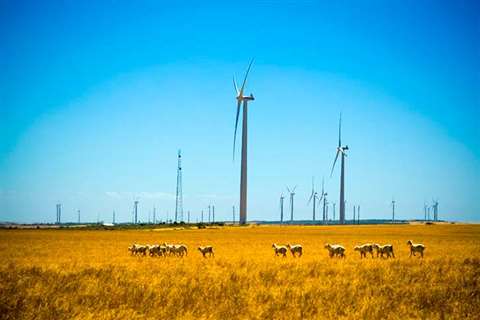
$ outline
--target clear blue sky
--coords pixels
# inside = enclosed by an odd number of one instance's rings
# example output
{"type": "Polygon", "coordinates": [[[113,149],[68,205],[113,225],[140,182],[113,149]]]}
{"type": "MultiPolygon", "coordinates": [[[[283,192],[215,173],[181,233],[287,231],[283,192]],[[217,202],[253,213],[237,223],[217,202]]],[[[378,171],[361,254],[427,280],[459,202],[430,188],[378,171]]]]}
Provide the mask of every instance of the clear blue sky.
{"type": "Polygon", "coordinates": [[[177,4],[161,1],[58,1],[0,1],[0,221],[50,222],[55,220],[55,203],[63,203],[63,221],[76,221],[76,209],[82,210],[82,220],[109,220],[114,209],[118,220],[130,222],[133,198],[140,199],[140,218],[145,221],[155,205],[160,219],[174,214],[177,148],[184,150],[184,206],[194,221],[209,204],[215,204],[217,219],[229,219],[239,197],[239,161],[232,162],[232,143],[236,103],[231,75],[241,78],[251,57],[256,58],[246,90],[257,98],[249,107],[249,219],[279,219],[279,197],[287,185],[297,185],[295,217],[301,219],[311,218],[311,208],[306,206],[313,175],[319,188],[324,175],[330,202],[338,203],[339,171],[328,177],[335,153],[338,117],[342,110],[344,119],[344,141],[351,148],[346,164],[347,217],[351,217],[353,204],[361,205],[362,218],[390,217],[392,196],[397,200],[397,218],[423,218],[423,202],[438,198],[441,219],[480,221],[480,128],[480,7],[477,1],[378,1],[292,2],[280,5],[276,1],[219,3],[205,1],[177,4]]]}

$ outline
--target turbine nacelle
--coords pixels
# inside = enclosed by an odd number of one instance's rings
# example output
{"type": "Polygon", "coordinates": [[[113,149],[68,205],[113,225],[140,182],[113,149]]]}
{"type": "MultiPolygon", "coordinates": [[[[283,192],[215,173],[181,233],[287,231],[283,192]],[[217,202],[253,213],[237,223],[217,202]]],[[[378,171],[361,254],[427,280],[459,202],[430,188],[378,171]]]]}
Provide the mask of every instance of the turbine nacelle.
{"type": "Polygon", "coordinates": [[[243,101],[251,101],[256,99],[254,98],[253,94],[248,95],[250,96],[242,96],[238,95],[236,98],[239,103],[243,101]]]}

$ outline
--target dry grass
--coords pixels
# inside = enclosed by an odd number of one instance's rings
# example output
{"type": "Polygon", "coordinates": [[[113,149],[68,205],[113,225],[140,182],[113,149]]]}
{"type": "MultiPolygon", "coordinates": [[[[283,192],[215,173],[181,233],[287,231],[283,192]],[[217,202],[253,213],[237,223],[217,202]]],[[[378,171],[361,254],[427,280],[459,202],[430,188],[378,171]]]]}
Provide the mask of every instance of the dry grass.
{"type": "Polygon", "coordinates": [[[0,319],[273,319],[355,318],[359,319],[452,318],[480,318],[480,225],[416,225],[411,226],[303,227],[257,227],[196,230],[141,231],[0,230],[0,319]],[[188,258],[155,258],[130,256],[126,247],[132,243],[160,243],[165,241],[186,243],[189,248],[188,258]],[[363,242],[393,243],[397,259],[360,259],[358,252],[353,252],[353,246],[363,242]],[[301,243],[304,247],[304,257],[297,259],[289,258],[275,258],[270,245],[274,243],[301,243]],[[347,259],[330,259],[322,245],[326,242],[343,244],[347,249],[347,259]],[[427,247],[425,259],[408,258],[407,239],[425,243],[427,247]],[[215,247],[215,258],[203,259],[195,247],[209,244],[215,247]]]}

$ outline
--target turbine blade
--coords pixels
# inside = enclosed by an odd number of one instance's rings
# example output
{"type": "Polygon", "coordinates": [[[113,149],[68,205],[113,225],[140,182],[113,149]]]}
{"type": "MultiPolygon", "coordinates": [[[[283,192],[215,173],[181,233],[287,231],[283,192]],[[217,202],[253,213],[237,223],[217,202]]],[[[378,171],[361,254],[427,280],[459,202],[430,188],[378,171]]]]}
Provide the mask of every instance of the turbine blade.
{"type": "Polygon", "coordinates": [[[312,193],[308,201],[307,205],[309,205],[311,201],[314,196],[314,193],[312,189],[312,193]]]}
{"type": "Polygon", "coordinates": [[[338,149],[336,155],[331,171],[331,175],[330,177],[334,176],[333,175],[333,173],[337,159],[338,159],[339,151],[338,149]]]}
{"type": "Polygon", "coordinates": [[[239,93],[235,78],[235,76],[233,76],[233,82],[235,90],[235,91],[237,95],[237,97],[239,93]]]}
{"type": "Polygon", "coordinates": [[[295,190],[297,186],[296,184],[292,191],[295,192],[295,190]]]}
{"type": "Polygon", "coordinates": [[[340,113],[339,126],[339,140],[338,147],[341,147],[341,127],[342,117],[342,113],[340,113]]]}
{"type": "Polygon", "coordinates": [[[235,125],[234,135],[233,148],[233,161],[235,158],[235,154],[236,136],[237,131],[239,116],[241,104],[241,100],[238,100],[237,109],[235,125]]]}
{"type": "Polygon", "coordinates": [[[252,59],[249,65],[246,73],[245,76],[243,83],[242,82],[242,87],[241,87],[239,95],[242,96],[243,96],[243,93],[247,78],[251,67],[253,63],[254,59],[252,59]]]}

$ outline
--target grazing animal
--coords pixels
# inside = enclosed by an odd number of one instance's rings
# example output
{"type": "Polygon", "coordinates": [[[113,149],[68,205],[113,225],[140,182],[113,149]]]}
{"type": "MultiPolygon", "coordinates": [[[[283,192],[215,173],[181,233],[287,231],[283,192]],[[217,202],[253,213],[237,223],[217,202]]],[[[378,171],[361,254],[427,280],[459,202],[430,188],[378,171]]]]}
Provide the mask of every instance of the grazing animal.
{"type": "Polygon", "coordinates": [[[426,247],[422,244],[416,244],[414,243],[410,240],[408,240],[406,244],[410,246],[410,258],[413,254],[414,257],[416,252],[420,253],[420,254],[423,259],[423,253],[426,247]]]}
{"type": "Polygon", "coordinates": [[[131,253],[131,255],[137,254],[136,247],[136,246],[134,243],[133,245],[128,247],[128,251],[132,252],[131,253]]]}
{"type": "Polygon", "coordinates": [[[373,243],[373,249],[374,247],[376,249],[377,257],[380,255],[383,259],[384,255],[385,253],[387,258],[393,257],[394,259],[395,257],[393,247],[393,245],[389,244],[384,245],[374,244],[373,243]]]}
{"type": "Polygon", "coordinates": [[[343,246],[334,244],[330,244],[326,243],[324,247],[329,251],[329,255],[331,258],[335,256],[339,256],[340,257],[345,258],[345,249],[343,246]]]}
{"type": "Polygon", "coordinates": [[[369,243],[366,244],[360,245],[354,247],[354,251],[359,251],[360,253],[361,258],[365,257],[366,259],[367,253],[370,253],[373,259],[373,245],[369,243]]]}
{"type": "Polygon", "coordinates": [[[177,256],[183,257],[184,255],[186,256],[188,251],[187,248],[187,246],[182,244],[178,244],[180,245],[172,245],[174,246],[170,248],[170,252],[177,256]]]}
{"type": "Polygon", "coordinates": [[[203,246],[205,247],[200,246],[198,249],[202,254],[204,258],[206,258],[206,254],[209,254],[209,257],[214,256],[214,251],[212,246],[203,246]]]}
{"type": "Polygon", "coordinates": [[[173,254],[172,248],[173,250],[174,245],[172,244],[163,243],[163,245],[166,249],[166,254],[171,255],[173,254]]]}
{"type": "Polygon", "coordinates": [[[278,256],[280,254],[284,257],[286,257],[287,249],[287,247],[278,245],[276,244],[272,244],[272,249],[273,247],[276,256],[278,256]]]}
{"type": "Polygon", "coordinates": [[[146,255],[149,248],[147,245],[144,245],[134,244],[131,248],[132,253],[136,255],[141,254],[145,256],[146,255]]]}
{"type": "Polygon", "coordinates": [[[298,254],[299,257],[301,257],[303,253],[303,249],[301,245],[293,245],[287,244],[287,248],[289,249],[293,256],[294,258],[298,254]]]}
{"type": "Polygon", "coordinates": [[[163,253],[160,245],[152,245],[150,246],[149,247],[149,255],[153,257],[154,256],[156,255],[161,256],[163,253]]]}

